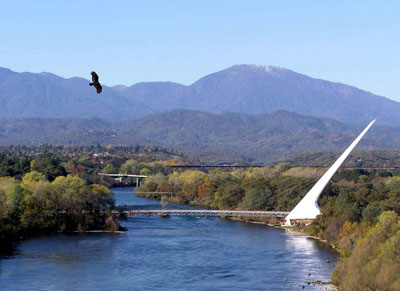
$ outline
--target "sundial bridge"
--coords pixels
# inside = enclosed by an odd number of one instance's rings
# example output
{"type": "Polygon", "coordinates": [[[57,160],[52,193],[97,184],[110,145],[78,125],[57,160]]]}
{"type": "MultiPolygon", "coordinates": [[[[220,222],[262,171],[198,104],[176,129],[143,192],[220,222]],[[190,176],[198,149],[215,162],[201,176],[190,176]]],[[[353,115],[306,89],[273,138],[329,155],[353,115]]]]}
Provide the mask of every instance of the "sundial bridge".
{"type": "MultiPolygon", "coordinates": [[[[272,217],[285,219],[285,225],[289,226],[298,223],[309,223],[317,217],[320,213],[320,208],[318,204],[318,199],[324,189],[338,169],[374,123],[377,120],[373,120],[368,125],[335,162],[325,173],[295,207],[292,211],[288,212],[282,211],[252,211],[230,210],[215,210],[191,209],[187,210],[165,209],[129,209],[121,211],[128,216],[138,216],[142,215],[149,216],[155,215],[164,216],[176,215],[177,216],[208,216],[231,217],[272,217]]],[[[118,177],[131,176],[138,179],[138,180],[147,177],[145,176],[120,174],[107,174],[99,173],[100,175],[104,175],[118,177]]]]}

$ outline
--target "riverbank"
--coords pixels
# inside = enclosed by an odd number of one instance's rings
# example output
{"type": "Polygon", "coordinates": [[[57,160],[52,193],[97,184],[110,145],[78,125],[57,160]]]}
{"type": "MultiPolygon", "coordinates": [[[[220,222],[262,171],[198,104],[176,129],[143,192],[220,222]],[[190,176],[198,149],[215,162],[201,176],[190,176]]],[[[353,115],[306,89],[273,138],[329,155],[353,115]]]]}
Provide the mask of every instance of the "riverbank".
{"type": "Polygon", "coordinates": [[[317,240],[325,244],[331,248],[339,254],[343,254],[342,253],[338,247],[333,244],[331,244],[326,240],[316,236],[313,236],[304,231],[304,229],[296,227],[285,226],[281,226],[279,227],[286,230],[289,232],[295,233],[312,239],[317,240]]]}
{"type": "MultiPolygon", "coordinates": [[[[225,217],[227,218],[222,218],[224,219],[241,222],[246,223],[262,225],[275,228],[282,229],[292,234],[297,235],[304,237],[313,239],[318,241],[322,243],[331,248],[339,254],[340,254],[340,251],[333,245],[328,243],[327,241],[317,237],[309,235],[306,233],[300,228],[284,226],[281,224],[271,224],[266,222],[258,221],[251,221],[242,219],[239,217],[225,217]]],[[[312,281],[306,281],[305,284],[314,286],[318,285],[325,286],[330,289],[327,290],[337,290],[337,286],[334,285],[331,280],[327,281],[319,280],[316,280],[312,281]]],[[[333,263],[329,260],[326,261],[327,265],[333,263]]]]}
{"type": "Polygon", "coordinates": [[[52,233],[62,233],[66,234],[71,233],[116,233],[116,234],[125,232],[129,229],[120,225],[118,220],[118,226],[117,230],[100,229],[86,230],[74,230],[64,231],[58,230],[46,231],[42,231],[27,233],[26,232],[18,234],[14,234],[9,236],[4,236],[0,238],[0,255],[3,253],[8,253],[12,250],[15,245],[19,244],[28,239],[31,238],[43,235],[49,235],[52,233]]]}
{"type": "Polygon", "coordinates": [[[341,253],[340,249],[336,246],[323,239],[316,236],[309,235],[308,233],[304,231],[304,229],[299,227],[293,226],[285,226],[282,224],[272,224],[267,222],[259,221],[254,220],[254,221],[237,217],[225,217],[224,219],[235,221],[238,221],[246,223],[265,225],[270,227],[274,227],[278,228],[283,229],[291,233],[297,234],[309,238],[319,241],[327,245],[340,254],[341,253]]]}

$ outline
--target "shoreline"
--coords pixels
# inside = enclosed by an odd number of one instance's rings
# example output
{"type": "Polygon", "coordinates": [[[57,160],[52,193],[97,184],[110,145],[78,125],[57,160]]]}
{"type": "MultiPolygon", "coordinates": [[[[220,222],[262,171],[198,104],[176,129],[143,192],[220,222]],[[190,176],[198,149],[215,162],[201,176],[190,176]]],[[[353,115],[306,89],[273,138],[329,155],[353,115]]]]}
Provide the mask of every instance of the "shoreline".
{"type": "Polygon", "coordinates": [[[313,238],[311,239],[317,240],[325,244],[335,250],[339,254],[341,253],[339,249],[334,245],[329,243],[325,240],[315,236],[310,235],[300,230],[290,226],[285,226],[272,224],[264,222],[258,221],[249,221],[238,218],[225,217],[224,219],[226,219],[234,221],[238,221],[246,223],[255,224],[265,225],[271,227],[280,228],[278,229],[283,229],[291,233],[297,234],[308,238],[313,238]]]}
{"type": "Polygon", "coordinates": [[[90,230],[82,231],[74,230],[76,231],[71,231],[67,232],[63,231],[57,231],[53,233],[66,233],[64,234],[73,233],[124,233],[128,230],[109,231],[111,230],[90,230]]]}
{"type": "Polygon", "coordinates": [[[287,230],[289,232],[304,236],[312,239],[317,240],[325,244],[334,250],[339,254],[341,254],[341,251],[334,245],[327,242],[327,240],[322,239],[318,237],[310,235],[301,231],[302,230],[295,229],[285,226],[286,227],[280,226],[277,227],[287,230]]]}
{"type": "MultiPolygon", "coordinates": [[[[309,235],[297,229],[297,230],[292,227],[284,226],[280,225],[276,225],[264,222],[258,221],[249,221],[243,220],[237,217],[226,217],[222,218],[224,219],[241,222],[243,223],[256,224],[282,229],[290,233],[319,241],[323,243],[331,248],[340,255],[340,251],[333,245],[328,243],[327,241],[314,236],[309,235]]],[[[333,284],[331,280],[327,281],[317,280],[313,281],[306,281],[305,284],[314,286],[317,285],[322,285],[326,286],[330,290],[337,290],[337,287],[333,284]]],[[[327,264],[331,264],[331,262],[326,262],[327,264]]]]}
{"type": "MultiPolygon", "coordinates": [[[[259,221],[246,220],[238,217],[220,217],[220,219],[224,219],[234,221],[245,223],[256,224],[282,229],[290,233],[309,238],[316,240],[320,242],[334,250],[340,256],[340,250],[333,245],[328,243],[327,241],[322,239],[315,236],[312,236],[304,232],[297,228],[285,226],[281,224],[272,224],[267,222],[259,221]]],[[[305,285],[314,285],[312,286],[318,285],[322,286],[323,285],[330,289],[327,290],[337,290],[337,287],[331,282],[332,277],[329,281],[320,281],[322,280],[308,281],[304,282],[305,285]]],[[[177,201],[170,201],[173,199],[167,201],[177,204],[186,205],[197,207],[207,208],[202,205],[198,205],[195,203],[181,203],[177,201]]],[[[153,199],[160,201],[160,199],[153,197],[139,196],[135,193],[137,197],[153,199]]],[[[328,263],[326,264],[331,264],[330,260],[328,263]]]]}
{"type": "Polygon", "coordinates": [[[0,240],[0,246],[1,250],[4,249],[13,250],[14,246],[23,242],[28,239],[43,235],[50,235],[53,233],[62,233],[66,234],[77,233],[114,233],[119,234],[124,233],[128,231],[128,229],[119,225],[119,229],[114,231],[112,230],[85,230],[81,231],[77,230],[69,231],[59,231],[61,230],[46,232],[40,232],[33,234],[29,233],[29,234],[25,233],[16,235],[12,238],[7,237],[2,240],[0,240]]]}

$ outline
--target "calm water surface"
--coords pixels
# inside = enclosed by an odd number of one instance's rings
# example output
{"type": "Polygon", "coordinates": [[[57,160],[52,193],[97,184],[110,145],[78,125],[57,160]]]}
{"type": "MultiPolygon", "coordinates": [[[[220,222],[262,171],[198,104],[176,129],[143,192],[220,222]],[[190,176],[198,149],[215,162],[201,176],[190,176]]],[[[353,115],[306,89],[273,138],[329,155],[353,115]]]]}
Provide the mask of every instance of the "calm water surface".
{"type": "MultiPolygon", "coordinates": [[[[0,290],[287,290],[300,290],[304,284],[305,289],[324,290],[326,286],[310,286],[304,282],[318,280],[326,281],[330,280],[334,265],[325,263],[328,258],[333,264],[337,259],[336,254],[316,241],[281,229],[214,218],[178,217],[163,218],[155,217],[128,218],[123,224],[130,230],[121,234],[95,233],[73,234],[54,234],[50,236],[35,237],[15,246],[13,254],[0,259],[0,290]]],[[[113,188],[117,204],[136,205],[141,208],[161,208],[157,200],[135,197],[132,188],[113,188]]],[[[181,208],[186,206],[169,204],[167,208],[181,208]]]]}

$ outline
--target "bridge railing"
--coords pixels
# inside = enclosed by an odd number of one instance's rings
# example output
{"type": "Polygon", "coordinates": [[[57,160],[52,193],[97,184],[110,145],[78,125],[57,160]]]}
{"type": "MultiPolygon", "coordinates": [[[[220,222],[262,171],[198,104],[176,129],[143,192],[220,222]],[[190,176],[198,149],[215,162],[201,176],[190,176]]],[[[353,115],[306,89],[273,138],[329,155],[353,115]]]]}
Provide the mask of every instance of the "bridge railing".
{"type": "Polygon", "coordinates": [[[161,216],[204,216],[227,217],[270,217],[283,218],[287,216],[290,212],[278,211],[251,211],[229,210],[197,210],[199,209],[191,210],[183,210],[179,209],[175,210],[157,209],[137,209],[135,210],[131,210],[115,211],[115,213],[122,213],[128,216],[154,216],[152,215],[161,216]]]}

